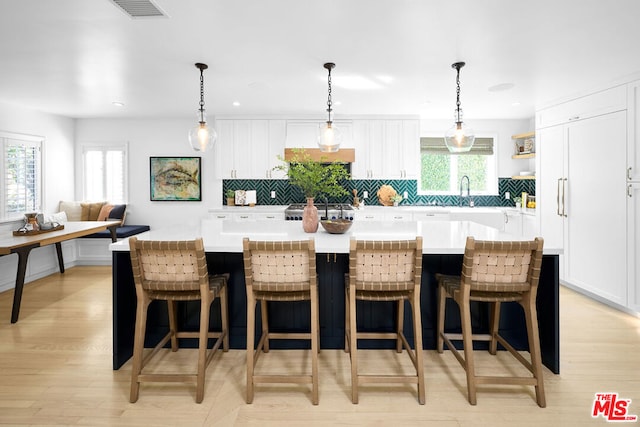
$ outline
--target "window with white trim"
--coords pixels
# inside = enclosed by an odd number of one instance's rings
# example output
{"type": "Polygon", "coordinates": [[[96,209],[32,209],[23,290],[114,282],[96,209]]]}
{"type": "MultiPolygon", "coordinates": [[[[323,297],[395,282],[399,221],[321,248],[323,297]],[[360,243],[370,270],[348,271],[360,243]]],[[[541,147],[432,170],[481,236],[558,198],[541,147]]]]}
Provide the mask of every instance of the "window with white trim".
{"type": "Polygon", "coordinates": [[[83,199],[94,201],[107,201],[113,203],[126,203],[127,199],[127,144],[83,144],[82,149],[83,185],[83,199]]]}
{"type": "Polygon", "coordinates": [[[489,195],[498,194],[497,166],[494,145],[495,137],[476,137],[472,149],[465,153],[450,153],[445,144],[443,137],[421,137],[420,142],[421,170],[418,185],[418,193],[440,195],[459,194],[461,178],[465,175],[469,177],[472,194],[489,195]]]}
{"type": "Polygon", "coordinates": [[[0,132],[0,145],[3,155],[3,161],[0,165],[0,218],[5,219],[20,218],[24,213],[42,211],[42,145],[45,138],[34,136],[0,132]]]}

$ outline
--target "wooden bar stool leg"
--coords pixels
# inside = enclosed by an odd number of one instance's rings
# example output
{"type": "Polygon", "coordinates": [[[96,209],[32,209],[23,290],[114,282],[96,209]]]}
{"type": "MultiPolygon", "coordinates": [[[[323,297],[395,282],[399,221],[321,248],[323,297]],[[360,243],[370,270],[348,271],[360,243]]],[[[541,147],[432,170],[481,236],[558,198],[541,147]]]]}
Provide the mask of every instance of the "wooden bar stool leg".
{"type": "Polygon", "coordinates": [[[501,302],[494,302],[490,304],[490,332],[491,338],[490,342],[489,349],[490,354],[495,355],[497,351],[497,336],[499,332],[501,302]]]}
{"type": "Polygon", "coordinates": [[[536,380],[535,390],[536,392],[536,401],[540,407],[546,407],[546,401],[545,397],[543,375],[539,337],[539,332],[537,314],[536,304],[530,293],[527,293],[523,299],[521,304],[524,308],[525,314],[529,345],[533,375],[536,380]]]}
{"type": "Polygon", "coordinates": [[[228,353],[229,347],[229,333],[228,298],[228,291],[226,285],[222,287],[220,292],[219,297],[221,313],[221,318],[222,332],[224,333],[223,344],[223,351],[228,353]]]}
{"type": "MultiPolygon", "coordinates": [[[[414,291],[411,302],[413,319],[414,337],[414,342],[416,365],[418,380],[418,400],[421,405],[425,405],[425,383],[424,376],[423,353],[422,326],[421,317],[421,310],[420,306],[419,293],[414,291]]],[[[409,348],[408,351],[412,351],[409,348]]]]}
{"type": "Polygon", "coordinates": [[[468,399],[471,405],[476,405],[475,364],[473,350],[472,328],[469,297],[467,296],[460,301],[460,312],[462,320],[461,325],[462,329],[464,353],[466,375],[467,379],[468,399]]]}
{"type": "Polygon", "coordinates": [[[201,403],[204,395],[204,383],[206,366],[208,342],[208,335],[210,311],[211,301],[203,299],[201,301],[199,337],[198,360],[196,390],[196,403],[201,403]]]}
{"type": "Polygon", "coordinates": [[[132,373],[130,393],[130,402],[134,403],[138,400],[140,383],[138,379],[143,366],[143,356],[145,335],[146,331],[147,311],[150,303],[150,299],[140,295],[137,300],[136,316],[134,340],[134,346],[132,366],[132,373]]]}
{"type": "Polygon", "coordinates": [[[246,357],[247,369],[246,400],[248,404],[252,403],[254,394],[254,386],[253,377],[255,356],[254,353],[255,327],[255,318],[256,302],[253,293],[250,289],[247,293],[247,338],[246,357]]]}
{"type": "Polygon", "coordinates": [[[405,303],[402,299],[397,301],[397,318],[396,322],[397,326],[396,332],[397,336],[396,341],[396,351],[401,354],[403,347],[403,343],[400,336],[403,332],[404,326],[404,307],[405,303]]]}
{"type": "Polygon", "coordinates": [[[167,305],[170,329],[171,345],[171,351],[175,353],[178,349],[177,332],[177,318],[176,301],[172,300],[167,300],[167,305]]]}
{"type": "Polygon", "coordinates": [[[438,286],[438,307],[437,330],[437,349],[438,353],[443,353],[444,343],[444,338],[443,340],[445,318],[446,300],[447,295],[445,290],[443,286],[438,286]]]}
{"type": "Polygon", "coordinates": [[[318,405],[319,401],[319,381],[318,368],[319,334],[319,324],[318,301],[318,294],[316,289],[315,293],[312,289],[311,296],[311,320],[311,341],[312,363],[312,405],[318,405]]]}
{"type": "Polygon", "coordinates": [[[349,345],[349,339],[350,335],[349,331],[350,325],[350,320],[349,313],[350,315],[349,295],[348,290],[345,286],[345,323],[344,327],[345,333],[345,342],[344,351],[348,353],[350,352],[349,345]]]}
{"type": "Polygon", "coordinates": [[[349,327],[350,335],[349,350],[350,348],[351,368],[352,396],[352,403],[357,404],[358,402],[358,381],[357,339],[356,305],[355,294],[355,286],[349,289],[349,315],[350,323],[349,327]]]}
{"type": "Polygon", "coordinates": [[[264,353],[269,353],[269,336],[268,313],[268,305],[266,300],[261,300],[261,313],[262,333],[265,338],[263,345],[263,349],[264,353]]]}

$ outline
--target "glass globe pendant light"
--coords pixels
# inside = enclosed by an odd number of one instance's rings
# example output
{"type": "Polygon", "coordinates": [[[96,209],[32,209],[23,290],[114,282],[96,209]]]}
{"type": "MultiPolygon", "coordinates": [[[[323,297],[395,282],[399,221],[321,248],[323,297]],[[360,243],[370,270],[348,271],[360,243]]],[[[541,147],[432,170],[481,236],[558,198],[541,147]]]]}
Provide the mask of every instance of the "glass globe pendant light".
{"type": "Polygon", "coordinates": [[[465,125],[462,121],[462,111],[460,107],[460,79],[459,81],[460,70],[465,64],[465,62],[457,62],[451,65],[457,72],[456,82],[457,86],[457,96],[455,116],[455,124],[445,133],[445,143],[448,149],[452,153],[458,153],[467,152],[471,150],[475,139],[475,135],[472,129],[465,125]]]}
{"type": "Polygon", "coordinates": [[[191,147],[196,151],[204,152],[212,147],[217,137],[217,134],[214,128],[207,125],[204,106],[204,86],[203,71],[207,69],[208,65],[201,63],[196,63],[195,65],[200,71],[200,98],[198,114],[198,124],[191,129],[188,136],[191,147]]]}
{"type": "Polygon", "coordinates": [[[338,128],[333,124],[331,119],[332,103],[331,74],[331,70],[336,67],[334,63],[325,63],[324,68],[328,70],[328,100],[327,102],[328,122],[319,125],[318,145],[321,152],[338,152],[340,144],[342,140],[342,135],[339,128],[338,128]]]}

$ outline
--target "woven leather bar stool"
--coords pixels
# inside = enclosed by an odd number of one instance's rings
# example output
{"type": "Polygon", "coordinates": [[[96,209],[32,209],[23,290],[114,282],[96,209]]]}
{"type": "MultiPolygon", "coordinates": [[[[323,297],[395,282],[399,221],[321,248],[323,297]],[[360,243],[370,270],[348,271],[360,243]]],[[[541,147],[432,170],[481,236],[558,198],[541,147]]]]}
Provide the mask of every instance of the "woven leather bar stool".
{"type": "Polygon", "coordinates": [[[216,351],[222,346],[224,351],[228,351],[229,346],[228,329],[227,275],[208,275],[203,242],[201,238],[191,241],[143,241],[131,236],[129,243],[137,300],[130,398],[132,404],[138,400],[140,382],[190,382],[196,384],[196,402],[201,404],[204,394],[204,386],[206,369],[216,351]],[[178,338],[199,338],[197,369],[196,373],[184,374],[143,373],[143,368],[148,362],[167,342],[171,341],[171,351],[178,351],[178,338]],[[170,330],[160,342],[147,355],[143,357],[148,305],[154,300],[167,300],[170,330]],[[194,301],[200,299],[200,319],[199,332],[177,331],[176,301],[194,301]],[[222,330],[218,332],[209,332],[210,306],[218,296],[220,301],[222,330]],[[207,353],[209,337],[215,339],[212,349],[207,353]]]}
{"type": "Polygon", "coordinates": [[[251,241],[246,237],[243,241],[243,252],[247,300],[247,403],[253,402],[255,384],[266,383],[312,383],[312,404],[318,405],[318,383],[319,321],[315,245],[313,239],[301,241],[251,241]],[[255,373],[255,366],[262,351],[269,352],[269,339],[307,339],[311,341],[311,375],[259,375],[255,373]],[[310,301],[310,332],[293,333],[287,332],[271,332],[269,328],[268,315],[268,301],[310,301]],[[257,301],[261,303],[261,313],[262,331],[256,347],[255,345],[255,313],[257,301]]]}
{"type": "Polygon", "coordinates": [[[372,383],[417,383],[419,404],[425,404],[425,393],[420,295],[422,271],[422,238],[418,236],[415,240],[399,241],[365,241],[352,239],[350,243],[349,273],[346,277],[345,298],[345,351],[350,352],[352,392],[352,403],[358,403],[359,384],[372,383]],[[399,354],[405,348],[417,372],[411,375],[387,375],[365,374],[358,372],[357,339],[396,339],[396,350],[399,354]],[[396,332],[358,332],[356,318],[356,300],[381,301],[397,301],[396,332]],[[412,309],[415,350],[412,350],[403,332],[404,306],[405,300],[409,301],[412,309]]]}
{"type": "Polygon", "coordinates": [[[522,385],[531,385],[535,386],[537,404],[541,407],[547,406],[545,400],[536,304],[536,297],[542,260],[543,238],[537,238],[532,241],[514,241],[510,242],[488,241],[477,241],[472,237],[467,237],[461,276],[436,275],[439,293],[438,310],[438,328],[437,349],[441,354],[445,343],[465,370],[467,379],[468,397],[470,404],[476,405],[476,385],[489,384],[522,385]],[[505,348],[523,365],[531,372],[533,376],[476,376],[473,346],[473,341],[489,341],[489,353],[496,354],[498,342],[505,348]],[[517,302],[524,308],[530,356],[530,362],[499,334],[500,304],[503,302],[517,302]],[[472,330],[470,301],[487,302],[491,304],[489,334],[474,334],[472,330]],[[444,332],[446,298],[452,298],[460,307],[462,334],[444,332]],[[453,345],[453,340],[462,340],[464,356],[453,345]]]}

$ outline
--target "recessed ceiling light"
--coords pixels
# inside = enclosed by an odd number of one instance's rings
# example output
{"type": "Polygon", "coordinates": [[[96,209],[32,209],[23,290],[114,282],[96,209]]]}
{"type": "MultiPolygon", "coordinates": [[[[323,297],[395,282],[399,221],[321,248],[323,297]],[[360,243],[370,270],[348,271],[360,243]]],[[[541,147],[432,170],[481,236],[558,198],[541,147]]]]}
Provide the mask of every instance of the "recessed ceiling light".
{"type": "Polygon", "coordinates": [[[241,106],[239,105],[241,104],[237,101],[235,101],[231,104],[235,107],[241,106]]]}
{"type": "Polygon", "coordinates": [[[117,101],[113,101],[112,104],[113,105],[117,107],[123,107],[125,104],[122,102],[117,101]]]}
{"type": "Polygon", "coordinates": [[[490,92],[497,92],[506,91],[511,89],[516,85],[512,83],[502,83],[489,87],[488,90],[490,92]]]}
{"type": "Polygon", "coordinates": [[[343,103],[340,101],[334,101],[333,104],[336,105],[340,105],[343,103]]]}
{"type": "Polygon", "coordinates": [[[519,106],[522,104],[519,102],[514,102],[513,101],[512,106],[517,107],[515,106],[519,106]]]}

